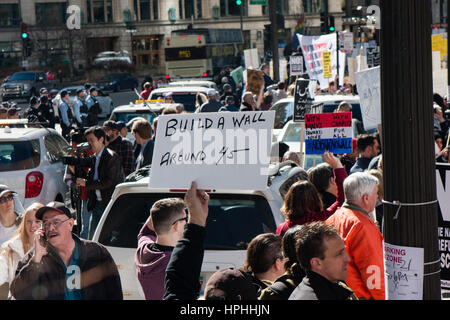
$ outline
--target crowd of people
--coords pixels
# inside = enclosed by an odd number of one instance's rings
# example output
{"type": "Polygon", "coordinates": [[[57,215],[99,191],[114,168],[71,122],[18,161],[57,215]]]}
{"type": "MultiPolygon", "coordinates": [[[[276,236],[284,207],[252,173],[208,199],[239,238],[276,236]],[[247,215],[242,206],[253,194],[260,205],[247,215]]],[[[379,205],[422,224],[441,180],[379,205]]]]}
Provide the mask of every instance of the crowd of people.
{"type": "MultiPolygon", "coordinates": [[[[285,196],[281,212],[286,219],[274,231],[257,235],[248,243],[246,257],[239,269],[227,268],[216,271],[206,282],[202,296],[200,278],[208,214],[209,194],[192,183],[184,198],[166,198],[155,202],[149,211],[149,217],[136,237],[138,245],[135,256],[136,275],[147,300],[320,300],[385,299],[382,225],[383,165],[380,134],[362,134],[353,138],[353,154],[335,155],[327,151],[323,155],[324,162],[304,172],[302,178],[291,186],[285,196]]],[[[130,129],[135,138],[133,143],[126,139],[127,127],[125,123],[108,120],[101,126],[97,125],[94,112],[91,118],[89,112],[95,104],[88,101],[90,96],[94,102],[96,88],[89,88],[90,95],[85,99],[86,92],[79,91],[75,116],[70,116],[65,93],[61,92],[59,111],[63,135],[70,140],[71,121],[88,128],[83,134],[90,147],[90,165],[86,168],[84,176],[75,178],[74,167],[66,166],[65,182],[70,186],[80,187],[82,203],[79,235],[74,231],[74,217],[64,204],[56,202],[45,204],[34,203],[21,214],[16,212],[14,202],[15,190],[0,184],[0,277],[1,299],[123,299],[119,273],[111,255],[101,244],[90,240],[116,186],[129,174],[151,164],[158,117],[152,124],[143,118],[135,121],[130,129]]],[[[224,78],[228,79],[225,72],[220,80],[224,91],[220,96],[212,88],[207,95],[207,100],[198,106],[197,112],[268,110],[273,102],[293,93],[287,93],[283,81],[274,86],[263,65],[265,84],[258,96],[244,90],[239,95],[224,78]]],[[[435,131],[441,140],[436,139],[440,161],[448,160],[448,120],[444,117],[446,102],[439,105],[435,102],[435,131]]],[[[44,113],[45,91],[42,96],[29,102],[32,108],[27,114],[38,122],[52,124],[44,113]]],[[[278,142],[278,161],[292,161],[299,165],[298,155],[283,144],[278,142]]],[[[181,108],[167,108],[163,114],[184,112],[181,108]]],[[[145,83],[142,95],[151,91],[151,86],[145,83]]],[[[167,102],[174,101],[169,94],[164,97],[167,102]]],[[[347,107],[343,103],[336,112],[347,107]]]]}

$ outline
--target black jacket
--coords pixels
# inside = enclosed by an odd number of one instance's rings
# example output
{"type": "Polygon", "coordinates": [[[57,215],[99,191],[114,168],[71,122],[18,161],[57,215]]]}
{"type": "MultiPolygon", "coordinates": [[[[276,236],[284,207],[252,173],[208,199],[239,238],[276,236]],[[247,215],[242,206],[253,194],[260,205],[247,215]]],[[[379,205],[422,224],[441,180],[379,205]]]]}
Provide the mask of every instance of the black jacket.
{"type": "Polygon", "coordinates": [[[139,168],[149,165],[152,163],[153,152],[154,148],[154,140],[150,140],[145,147],[142,154],[142,157],[139,157],[139,153],[138,156],[136,158],[136,169],[139,165],[139,168]]]}
{"type": "Polygon", "coordinates": [[[354,295],[352,290],[343,282],[334,283],[330,281],[322,276],[314,272],[309,271],[303,279],[301,283],[296,287],[290,296],[288,300],[355,300],[356,298],[354,295]]]}
{"type": "MultiPolygon", "coordinates": [[[[33,249],[20,261],[17,268],[15,277],[11,284],[11,292],[15,299],[20,300],[64,300],[64,295],[66,278],[65,277],[66,273],[61,259],[53,246],[47,245],[48,254],[42,257],[41,263],[36,263],[31,260],[34,253],[33,249]]],[[[98,243],[92,241],[81,239],[73,235],[74,240],[78,242],[79,248],[79,265],[81,273],[81,294],[83,300],[123,300],[121,283],[117,267],[111,256],[105,247],[98,243]]]]}
{"type": "Polygon", "coordinates": [[[116,185],[124,181],[124,175],[122,165],[118,154],[111,150],[105,147],[100,159],[98,167],[98,180],[94,181],[95,166],[95,156],[94,159],[94,165],[89,171],[86,186],[88,201],[88,210],[92,210],[94,207],[97,199],[95,190],[100,190],[102,200],[101,203],[103,207],[106,207],[114,191],[116,185]]]}

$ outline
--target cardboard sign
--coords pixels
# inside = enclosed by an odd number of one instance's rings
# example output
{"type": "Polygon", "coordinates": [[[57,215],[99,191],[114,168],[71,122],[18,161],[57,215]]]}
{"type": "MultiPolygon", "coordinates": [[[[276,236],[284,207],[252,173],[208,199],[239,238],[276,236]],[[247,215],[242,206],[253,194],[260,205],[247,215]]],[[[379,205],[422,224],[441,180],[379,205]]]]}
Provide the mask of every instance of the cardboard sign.
{"type": "Polygon", "coordinates": [[[370,68],[356,73],[356,83],[360,99],[360,103],[363,122],[365,130],[376,129],[381,122],[381,97],[380,74],[380,67],[370,68]]]}
{"type": "Polygon", "coordinates": [[[322,154],[327,150],[335,154],[352,153],[352,136],[353,132],[352,125],[352,116],[351,112],[346,112],[342,113],[331,113],[309,114],[305,114],[305,131],[304,135],[305,143],[305,154],[322,154]]]}
{"type": "Polygon", "coordinates": [[[261,90],[264,86],[263,71],[259,70],[249,69],[246,70],[247,76],[246,75],[247,82],[246,87],[246,91],[249,91],[259,96],[261,90]]]}
{"type": "Polygon", "coordinates": [[[322,53],[323,61],[323,70],[324,78],[327,79],[332,78],[331,59],[331,55],[330,51],[325,51],[322,53]]]}
{"type": "Polygon", "coordinates": [[[244,74],[244,70],[241,66],[237,68],[230,72],[230,74],[233,79],[236,85],[237,84],[241,83],[244,81],[244,77],[243,72],[244,74]]]}
{"type": "Polygon", "coordinates": [[[294,93],[294,107],[293,122],[299,122],[304,120],[304,116],[307,111],[308,105],[310,105],[312,100],[309,90],[311,80],[307,79],[297,79],[296,81],[294,93]]]}
{"type": "Polygon", "coordinates": [[[303,56],[290,56],[290,75],[293,76],[299,76],[303,74],[304,73],[303,56]]]}
{"type": "Polygon", "coordinates": [[[200,189],[222,189],[263,190],[267,188],[267,172],[270,160],[270,153],[275,111],[258,111],[256,112],[234,112],[177,114],[163,115],[159,117],[151,170],[149,188],[188,189],[192,181],[196,181],[200,189]]]}

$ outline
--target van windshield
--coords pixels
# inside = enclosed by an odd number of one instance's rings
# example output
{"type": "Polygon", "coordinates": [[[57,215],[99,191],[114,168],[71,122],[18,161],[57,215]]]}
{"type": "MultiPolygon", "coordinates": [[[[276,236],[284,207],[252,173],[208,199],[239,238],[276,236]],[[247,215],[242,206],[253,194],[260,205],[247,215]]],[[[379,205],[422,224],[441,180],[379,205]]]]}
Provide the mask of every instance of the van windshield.
{"type": "MultiPolygon", "coordinates": [[[[263,196],[240,194],[215,194],[210,194],[209,211],[206,229],[205,249],[218,249],[245,250],[249,242],[258,234],[270,232],[275,232],[276,227],[269,204],[263,196]]],[[[150,209],[157,200],[174,197],[184,198],[184,193],[140,193],[136,194],[125,194],[119,197],[112,207],[100,232],[99,242],[106,246],[130,248],[137,248],[137,235],[148,218],[150,209]]]]}

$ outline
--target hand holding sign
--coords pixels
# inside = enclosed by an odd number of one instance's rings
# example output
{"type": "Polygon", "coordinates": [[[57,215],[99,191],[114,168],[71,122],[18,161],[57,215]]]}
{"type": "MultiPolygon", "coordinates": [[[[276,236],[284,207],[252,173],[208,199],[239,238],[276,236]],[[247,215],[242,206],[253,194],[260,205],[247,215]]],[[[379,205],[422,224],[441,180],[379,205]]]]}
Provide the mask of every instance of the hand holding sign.
{"type": "Polygon", "coordinates": [[[328,163],[333,169],[342,168],[343,166],[340,160],[330,152],[329,151],[325,151],[323,155],[323,158],[324,162],[328,163]]]}
{"type": "Polygon", "coordinates": [[[209,195],[203,190],[197,190],[197,184],[194,180],[190,187],[185,196],[185,202],[188,208],[189,216],[189,223],[197,224],[205,227],[208,214],[208,209],[209,195]]]}

